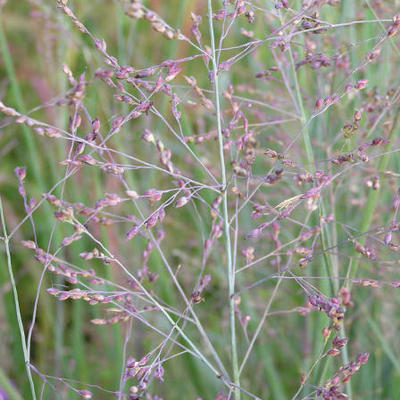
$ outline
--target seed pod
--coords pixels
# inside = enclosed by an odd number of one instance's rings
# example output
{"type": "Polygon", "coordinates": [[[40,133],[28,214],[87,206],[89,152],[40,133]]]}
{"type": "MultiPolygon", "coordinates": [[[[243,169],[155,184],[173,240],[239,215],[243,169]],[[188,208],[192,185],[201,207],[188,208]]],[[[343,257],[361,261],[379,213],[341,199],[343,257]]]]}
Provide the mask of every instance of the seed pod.
{"type": "Polygon", "coordinates": [[[183,196],[179,198],[175,204],[175,207],[178,208],[185,206],[188,202],[189,202],[190,198],[186,196],[183,196]]]}
{"type": "Polygon", "coordinates": [[[324,99],[322,98],[318,98],[315,104],[315,108],[318,110],[319,109],[323,106],[324,102],[324,99]]]}
{"type": "Polygon", "coordinates": [[[84,399],[92,399],[92,393],[90,391],[86,390],[79,390],[78,392],[79,396],[83,398],[84,399]]]}
{"type": "Polygon", "coordinates": [[[362,114],[360,110],[356,110],[354,114],[354,121],[360,121],[361,119],[362,114]]]}
{"type": "Polygon", "coordinates": [[[336,348],[331,348],[331,349],[327,351],[327,354],[334,357],[340,354],[340,350],[336,348]]]}

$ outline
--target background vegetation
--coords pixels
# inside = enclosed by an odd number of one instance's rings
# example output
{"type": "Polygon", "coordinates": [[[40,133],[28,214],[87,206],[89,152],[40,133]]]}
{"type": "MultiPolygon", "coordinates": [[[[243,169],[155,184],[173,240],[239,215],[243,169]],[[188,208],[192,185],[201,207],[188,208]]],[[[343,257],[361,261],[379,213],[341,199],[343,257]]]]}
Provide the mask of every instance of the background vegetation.
{"type": "Polygon", "coordinates": [[[0,15],[0,182],[2,225],[0,280],[0,399],[144,398],[149,399],[398,399],[400,395],[398,232],[399,182],[399,48],[400,2],[396,0],[294,0],[280,1],[156,0],[130,1],[2,0],[0,15]]]}

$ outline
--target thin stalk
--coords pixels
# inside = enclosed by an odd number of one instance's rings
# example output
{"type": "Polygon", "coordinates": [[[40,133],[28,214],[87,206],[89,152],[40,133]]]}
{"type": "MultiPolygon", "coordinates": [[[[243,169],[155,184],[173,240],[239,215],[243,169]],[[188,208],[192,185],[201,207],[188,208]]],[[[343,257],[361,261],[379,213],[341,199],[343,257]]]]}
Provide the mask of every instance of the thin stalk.
{"type": "MultiPolygon", "coordinates": [[[[10,89],[16,105],[18,109],[21,113],[25,113],[26,109],[22,94],[15,71],[14,64],[9,49],[5,34],[3,29],[2,18],[3,16],[0,8],[0,50],[5,70],[10,81],[10,89]]],[[[23,150],[25,157],[27,153],[31,156],[27,158],[28,165],[33,174],[35,180],[40,188],[44,188],[44,183],[37,160],[41,159],[38,152],[37,147],[33,138],[30,130],[26,124],[22,124],[21,127],[26,147],[28,147],[23,150]]]]}
{"type": "MultiPolygon", "coordinates": [[[[3,324],[7,323],[9,327],[8,334],[10,338],[12,338],[8,346],[8,350],[13,359],[13,370],[20,375],[20,371],[23,371],[25,366],[24,358],[18,338],[19,334],[19,329],[15,313],[13,296],[11,289],[7,288],[3,293],[2,304],[4,316],[8,320],[3,320],[3,324]]],[[[9,284],[9,276],[5,268],[0,268],[0,284],[3,289],[9,284]]],[[[17,383],[22,394],[26,396],[31,392],[28,384],[18,379],[17,383]]],[[[5,389],[5,387],[0,378],[0,385],[5,389]]]]}
{"type": "MultiPolygon", "coordinates": [[[[110,360],[112,360],[116,365],[120,365],[122,362],[123,343],[121,337],[121,327],[117,324],[112,326],[112,336],[113,346],[109,346],[108,343],[109,339],[106,334],[105,330],[101,331],[103,345],[107,350],[107,354],[110,360]]],[[[96,170],[97,173],[93,173],[92,180],[94,185],[94,189],[98,198],[100,198],[102,193],[101,184],[101,178],[96,170]]],[[[101,227],[100,232],[103,243],[108,244],[107,232],[105,227],[101,227]]],[[[107,269],[105,272],[105,276],[108,281],[112,281],[112,275],[111,270],[107,269]]],[[[111,376],[113,380],[120,376],[119,371],[116,369],[111,376]]],[[[93,313],[97,319],[98,316],[98,312],[93,309],[93,313]]]]}
{"type": "MultiPolygon", "coordinates": [[[[314,156],[307,124],[307,116],[305,110],[296,69],[292,49],[290,45],[288,51],[292,78],[294,85],[295,96],[290,96],[296,99],[295,102],[296,109],[300,112],[300,118],[303,141],[302,146],[306,156],[305,158],[307,163],[306,168],[312,173],[315,171],[314,156]]],[[[323,325],[323,321],[321,316],[317,316],[315,321],[311,318],[307,318],[307,334],[309,342],[315,344],[315,348],[319,348],[320,336],[316,337],[315,331],[319,336],[323,325]]],[[[305,361],[306,366],[308,366],[310,362],[309,356],[305,361]]]]}
{"type": "Polygon", "coordinates": [[[161,311],[173,328],[177,330],[182,337],[189,345],[198,356],[210,369],[216,376],[220,377],[220,373],[208,360],[201,352],[196,346],[192,340],[185,334],[181,328],[177,323],[170,315],[167,311],[152,295],[140,282],[134,275],[130,273],[128,269],[105,247],[103,243],[96,239],[90,232],[86,230],[85,233],[89,237],[96,243],[115,261],[125,274],[127,274],[139,288],[148,299],[153,303],[155,307],[161,311]]]}
{"type": "MultiPolygon", "coordinates": [[[[329,263],[331,267],[335,277],[339,276],[338,271],[339,269],[335,257],[330,254],[330,258],[325,252],[323,256],[325,268],[330,279],[332,283],[334,293],[332,294],[337,295],[339,290],[339,282],[337,279],[333,279],[330,272],[329,263]]],[[[326,249],[333,247],[333,243],[327,224],[324,224],[321,230],[321,243],[323,248],[326,249]]],[[[344,346],[341,350],[341,357],[344,365],[349,364],[349,358],[347,346],[344,346]]],[[[328,356],[320,378],[320,384],[322,385],[325,381],[328,370],[328,366],[330,358],[328,356]]],[[[346,390],[349,400],[351,400],[352,396],[352,388],[349,380],[345,384],[346,390]]],[[[320,203],[320,215],[326,215],[325,206],[324,202],[322,200],[320,203]]],[[[344,321],[340,326],[340,337],[346,337],[346,334],[344,326],[344,321]]]]}
{"type": "MultiPolygon", "coordinates": [[[[304,126],[307,122],[307,117],[305,111],[300,89],[300,86],[298,81],[296,69],[292,51],[291,47],[289,47],[289,55],[295,88],[295,92],[297,100],[297,104],[299,108],[301,115],[301,124],[304,126]]],[[[315,169],[314,162],[314,157],[310,139],[309,134],[308,128],[305,128],[303,132],[303,143],[308,163],[308,167],[312,173],[315,169]]]]}
{"type": "MultiPolygon", "coordinates": [[[[305,112],[303,101],[301,94],[300,87],[295,66],[293,55],[291,47],[289,47],[289,55],[295,88],[295,91],[298,104],[297,104],[301,114],[301,121],[303,125],[307,123],[307,116],[305,112]]],[[[306,155],[309,168],[311,172],[315,172],[314,156],[309,134],[308,128],[306,127],[303,132],[303,144],[306,155]]],[[[326,243],[329,247],[332,245],[331,240],[330,233],[325,223],[321,231],[321,242],[324,249],[326,243]]],[[[345,365],[349,363],[348,351],[346,346],[344,346],[341,352],[342,361],[345,365]]],[[[324,254],[324,264],[328,278],[332,274],[330,274],[328,258],[326,254],[324,254]]],[[[326,212],[324,202],[320,199],[319,206],[320,216],[326,215],[326,212]]],[[[350,382],[348,380],[345,384],[346,390],[350,400],[352,397],[352,391],[350,382]]],[[[342,323],[341,325],[341,334],[343,338],[345,335],[345,331],[342,323]]],[[[334,279],[334,289],[337,294],[338,283],[334,279]]]]}
{"type": "Polygon", "coordinates": [[[212,55],[212,65],[214,85],[217,123],[218,140],[219,154],[221,170],[222,196],[222,207],[224,228],[225,244],[227,260],[227,267],[229,298],[230,326],[231,351],[233,375],[233,381],[235,385],[234,394],[235,400],[240,400],[240,379],[238,361],[236,336],[235,321],[235,301],[234,297],[235,279],[235,272],[233,268],[229,218],[228,209],[226,169],[224,156],[222,128],[221,123],[221,113],[219,87],[219,82],[215,44],[215,40],[212,16],[213,13],[211,0],[208,0],[208,17],[212,55]]]}
{"type": "MultiPolygon", "coordinates": [[[[341,2],[340,17],[340,22],[343,23],[353,22],[355,20],[356,12],[356,5],[354,0],[345,0],[341,2]]],[[[354,23],[350,23],[349,32],[350,43],[354,45],[357,43],[357,37],[355,28],[354,23]]],[[[353,65],[355,59],[354,52],[350,52],[350,60],[353,65]]]]}
{"type": "Polygon", "coordinates": [[[0,196],[0,214],[3,232],[4,237],[3,238],[6,253],[7,261],[8,272],[10,277],[10,281],[12,288],[14,299],[16,315],[18,324],[25,364],[28,379],[31,391],[32,400],[36,400],[36,394],[31,372],[29,365],[30,359],[29,354],[27,350],[25,334],[23,325],[22,320],[20,308],[19,299],[13,272],[11,260],[11,256],[9,246],[9,240],[7,232],[3,209],[2,201],[0,196]]]}
{"type": "MultiPolygon", "coordinates": [[[[23,140],[23,146],[19,146],[19,151],[20,159],[24,161],[32,173],[33,178],[36,183],[36,186],[43,194],[46,190],[44,175],[41,171],[41,166],[38,160],[44,159],[39,152],[31,130],[26,124],[22,124],[21,128],[23,140]]],[[[2,62],[10,84],[10,92],[17,109],[22,113],[26,113],[26,107],[14,65],[13,59],[10,52],[3,26],[3,14],[0,7],[0,51],[2,58],[2,62]]],[[[56,341],[56,353],[58,358],[63,346],[58,345],[63,343],[62,331],[59,330],[58,325],[50,321],[50,305],[46,304],[47,308],[42,317],[43,318],[44,332],[50,332],[52,326],[56,341]]],[[[49,205],[47,202],[44,206],[45,217],[49,226],[53,219],[53,215],[49,205]]],[[[45,158],[50,160],[49,165],[55,165],[51,160],[51,151],[45,158]]],[[[50,341],[52,337],[46,335],[44,342],[50,341]]],[[[51,174],[54,169],[50,168],[51,174]]],[[[57,241],[57,236],[54,237],[57,241]]]]}
{"type": "Polygon", "coordinates": [[[365,312],[365,313],[367,317],[367,321],[369,326],[381,345],[383,351],[386,355],[393,365],[394,369],[396,370],[397,374],[400,374],[400,363],[393,352],[393,349],[391,349],[389,344],[385,338],[385,337],[379,326],[376,323],[370,316],[368,312],[365,312]]]}
{"type": "MultiPolygon", "coordinates": [[[[58,301],[56,304],[56,322],[54,328],[55,368],[57,375],[64,376],[67,374],[68,366],[65,355],[65,344],[66,311],[66,306],[65,302],[58,301]]],[[[60,93],[66,93],[68,85],[66,75],[62,70],[55,68],[57,71],[56,79],[60,93]]],[[[63,58],[65,54],[67,59],[66,51],[67,47],[65,41],[60,41],[57,48],[57,58],[55,64],[61,65],[65,61],[68,66],[69,62],[63,58]]],[[[62,106],[57,116],[57,125],[64,128],[68,126],[68,111],[62,106]]],[[[62,143],[58,143],[57,148],[57,154],[52,157],[59,160],[65,155],[65,148],[62,143]]],[[[57,15],[57,20],[61,27],[67,31],[69,22],[57,15]]],[[[63,233],[56,229],[54,224],[54,234],[53,238],[55,243],[60,243],[60,235],[63,233]]],[[[56,284],[61,286],[65,283],[62,275],[56,276],[56,284]]],[[[57,194],[62,192],[62,185],[60,190],[57,194]]],[[[55,160],[52,165],[56,164],[55,160]]]]}
{"type": "MultiPolygon", "coordinates": [[[[374,212],[380,193],[379,187],[377,190],[371,190],[368,196],[367,201],[363,209],[363,213],[361,219],[361,224],[359,230],[361,233],[366,232],[369,230],[374,212]]],[[[380,159],[377,168],[378,172],[384,171],[387,167],[389,161],[390,151],[393,144],[392,140],[395,133],[398,120],[400,112],[400,106],[396,112],[391,129],[388,136],[389,142],[385,147],[384,152],[385,153],[380,159]]],[[[349,265],[348,273],[350,285],[351,287],[351,282],[357,274],[359,266],[360,257],[352,258],[349,265]]],[[[358,240],[361,245],[364,244],[367,236],[365,235],[358,240]]]]}
{"type": "Polygon", "coordinates": [[[10,381],[6,374],[5,373],[1,368],[0,371],[0,385],[4,390],[7,394],[9,400],[23,400],[23,398],[10,381]]]}

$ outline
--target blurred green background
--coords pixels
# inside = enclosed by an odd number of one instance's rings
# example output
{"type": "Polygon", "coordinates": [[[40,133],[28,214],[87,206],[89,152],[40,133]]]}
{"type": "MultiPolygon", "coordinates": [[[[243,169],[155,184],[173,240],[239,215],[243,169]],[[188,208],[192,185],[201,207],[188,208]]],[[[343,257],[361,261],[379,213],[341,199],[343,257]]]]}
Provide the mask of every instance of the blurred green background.
{"type": "MultiPolygon", "coordinates": [[[[273,50],[265,44],[220,75],[223,87],[232,82],[256,134],[258,146],[253,176],[264,176],[272,165],[263,153],[267,147],[282,152],[300,130],[299,119],[278,123],[296,111],[290,93],[285,86],[285,78],[295,94],[297,81],[307,119],[312,114],[316,99],[343,89],[343,82],[369,79],[368,92],[356,92],[311,121],[308,128],[317,168],[335,173],[340,170],[326,162],[333,154],[355,148],[370,138],[388,134],[387,124],[394,121],[398,105],[386,106],[388,89],[399,89],[399,38],[384,40],[378,60],[362,67],[366,55],[383,36],[400,5],[398,1],[344,0],[334,7],[324,6],[315,18],[335,24],[358,19],[373,22],[338,26],[319,35],[298,35],[292,39],[290,51],[296,59],[303,59],[307,47],[331,57],[332,66],[316,70],[284,64],[290,57],[273,50]],[[349,142],[337,136],[359,107],[365,111],[358,136],[349,142]],[[285,74],[269,81],[255,79],[255,74],[282,61],[285,74]],[[348,57],[349,67],[340,67],[338,60],[348,57]],[[276,108],[263,107],[255,102],[272,103],[276,108]]],[[[71,108],[54,105],[70,87],[61,65],[67,64],[76,78],[84,72],[88,84],[84,104],[89,115],[100,119],[104,134],[109,130],[113,117],[126,114],[129,108],[114,99],[115,91],[93,76],[99,67],[105,67],[104,60],[88,36],[78,31],[53,1],[30,0],[6,1],[0,12],[0,96],[2,103],[67,131],[71,108]]],[[[119,390],[125,337],[131,335],[126,354],[139,359],[160,344],[162,338],[135,320],[111,326],[94,326],[89,320],[104,317],[104,306],[69,300],[61,302],[46,293],[48,287],[74,287],[47,272],[41,286],[30,361],[48,379],[48,385],[34,372],[34,382],[43,399],[77,398],[76,388],[92,390],[96,399],[110,399],[113,395],[85,384],[98,385],[112,392],[119,390]]],[[[284,279],[272,303],[269,315],[241,377],[241,386],[263,399],[290,400],[299,386],[302,373],[307,372],[323,347],[321,331],[329,322],[325,314],[314,311],[303,317],[296,308],[305,306],[307,298],[295,279],[284,279]]],[[[335,263],[341,277],[346,276],[349,261],[358,257],[347,237],[374,227],[389,227],[392,215],[391,204],[398,186],[399,158],[395,151],[387,159],[387,165],[379,164],[381,157],[345,172],[324,194],[324,207],[339,223],[330,224],[324,247],[335,246],[329,253],[318,252],[306,270],[294,269],[293,274],[322,278],[309,281],[329,297],[335,295],[335,285],[327,274],[335,263]],[[378,174],[381,186],[375,199],[365,181],[378,174]]],[[[350,361],[360,352],[370,352],[370,359],[351,380],[353,399],[400,399],[399,326],[399,289],[384,284],[379,288],[353,287],[352,300],[355,305],[346,312],[345,324],[350,361]]],[[[16,166],[27,166],[26,192],[37,200],[65,175],[65,166],[58,164],[67,158],[69,147],[67,141],[38,136],[32,130],[5,117],[0,120],[0,189],[8,232],[12,232],[26,214],[13,171],[16,166]]],[[[81,22],[98,38],[106,40],[108,52],[125,65],[140,69],[197,53],[186,41],[168,40],[150,28],[148,22],[127,17],[119,0],[72,1],[68,3],[81,22]]],[[[212,228],[208,207],[216,193],[204,190],[205,204],[197,200],[183,209],[169,209],[164,224],[166,235],[162,245],[171,265],[179,268],[179,280],[189,294],[201,270],[202,242],[212,228]]],[[[11,399],[30,399],[5,252],[2,246],[0,277],[0,385],[11,399]]],[[[226,388],[201,362],[186,354],[166,362],[164,383],[152,381],[149,391],[166,399],[212,399],[226,388]]],[[[194,307],[224,363],[230,365],[224,247],[218,241],[204,270],[213,276],[203,302],[194,307]]],[[[211,184],[202,170],[187,160],[187,150],[177,142],[160,119],[151,116],[132,121],[107,145],[155,164],[159,163],[153,148],[139,139],[145,128],[154,131],[172,151],[174,163],[196,180],[211,184]]],[[[14,232],[10,246],[25,332],[29,329],[42,267],[19,241],[34,239],[29,219],[14,232]]],[[[183,100],[181,107],[184,137],[216,132],[214,115],[189,102],[198,100],[182,75],[195,76],[198,84],[212,100],[207,70],[201,58],[184,63],[182,72],[171,84],[183,100]]],[[[252,336],[276,285],[276,258],[237,275],[237,288],[241,297],[240,311],[251,316],[247,331],[252,336]],[[269,278],[251,290],[245,288],[265,278],[269,278]]],[[[121,183],[103,171],[86,166],[66,182],[62,196],[70,202],[81,202],[91,207],[107,193],[124,193],[121,183]]],[[[206,2],[201,0],[146,1],[145,5],[193,40],[190,12],[202,15],[203,42],[209,44],[206,2]]],[[[130,226],[126,219],[109,226],[96,226],[95,235],[135,273],[139,269],[146,240],[123,241],[130,226]]],[[[258,39],[279,26],[273,1],[245,2],[255,10],[256,22],[251,26],[245,17],[238,18],[224,43],[225,48],[246,43],[249,39],[241,33],[241,29],[252,30],[258,39]]],[[[376,231],[366,240],[379,249],[376,263],[363,258],[357,276],[391,282],[398,279],[398,256],[382,246],[383,235],[376,231]]],[[[45,202],[33,215],[39,247],[55,252],[63,238],[73,233],[69,226],[55,221],[53,208],[45,202]]],[[[246,264],[239,250],[253,244],[257,258],[274,250],[270,230],[257,240],[245,240],[247,234],[258,225],[251,219],[252,201],[239,216],[238,266],[246,264]]],[[[184,306],[157,252],[152,252],[147,265],[160,276],[151,288],[162,301],[184,311],[184,306]]],[[[289,170],[278,185],[262,185],[253,202],[275,205],[301,192],[292,180],[297,170],[289,170]]],[[[172,180],[152,169],[131,169],[125,174],[131,188],[142,194],[150,188],[169,189],[172,180]]],[[[219,176],[217,143],[213,139],[190,147],[219,176]]],[[[308,382],[316,386],[325,381],[344,362],[339,358],[321,360],[308,382]]],[[[79,252],[93,250],[92,241],[85,239],[61,250],[60,257],[85,269],[79,252]]],[[[124,286],[128,281],[121,271],[92,260],[89,264],[103,278],[124,286]]],[[[287,219],[281,222],[280,240],[285,243],[297,238],[302,228],[287,219]]],[[[151,100],[168,122],[175,123],[168,98],[160,92],[151,100]]],[[[306,162],[306,153],[299,140],[287,155],[300,164],[306,162]]],[[[293,214],[293,218],[311,226],[319,222],[315,215],[307,220],[308,210],[304,207],[293,214]]],[[[240,360],[244,356],[248,344],[245,332],[237,325],[240,360]]],[[[185,332],[211,357],[196,330],[189,323],[185,332]]],[[[289,1],[291,10],[282,12],[282,22],[287,21],[300,9],[300,1],[289,1]]],[[[168,325],[159,313],[147,317],[160,329],[168,331],[168,325]]],[[[134,213],[133,207],[123,204],[117,213],[125,217],[134,213]]],[[[398,130],[395,125],[390,149],[399,148],[398,130]]],[[[221,62],[231,58],[238,50],[222,51],[221,62]]],[[[239,178],[238,186],[245,192],[248,181],[239,178]]],[[[83,137],[88,127],[87,120],[80,129],[83,137]]],[[[222,8],[222,2],[214,1],[214,9],[222,8]]],[[[299,399],[314,389],[309,385],[299,399]]],[[[146,215],[152,207],[143,201],[146,215]]],[[[282,253],[282,265],[291,258],[282,253]]],[[[218,39],[221,23],[215,22],[218,39]]],[[[60,196],[60,185],[53,193],[60,196]]],[[[230,211],[234,212],[233,196],[230,211]]]]}

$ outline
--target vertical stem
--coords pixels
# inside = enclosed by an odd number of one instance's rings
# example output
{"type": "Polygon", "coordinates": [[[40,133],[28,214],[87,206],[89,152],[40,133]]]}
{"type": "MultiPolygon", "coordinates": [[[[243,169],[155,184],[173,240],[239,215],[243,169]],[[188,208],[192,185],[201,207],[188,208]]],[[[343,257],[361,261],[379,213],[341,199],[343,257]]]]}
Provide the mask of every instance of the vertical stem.
{"type": "MultiPolygon", "coordinates": [[[[42,194],[46,192],[45,175],[41,172],[47,168],[40,168],[44,165],[40,164],[40,160],[49,160],[48,165],[54,165],[50,152],[45,158],[40,154],[35,140],[31,130],[27,125],[22,124],[21,129],[23,141],[19,147],[19,159],[24,160],[28,168],[32,173],[36,186],[42,194]]],[[[26,113],[26,107],[14,65],[13,59],[11,54],[9,48],[3,25],[3,14],[0,6],[0,52],[5,71],[10,82],[10,92],[14,103],[19,112],[26,113]]],[[[42,316],[44,329],[43,330],[46,334],[45,343],[50,342],[51,338],[50,334],[51,330],[55,337],[55,343],[57,362],[62,356],[62,351],[64,338],[62,329],[60,329],[60,321],[62,321],[62,314],[58,312],[64,309],[61,303],[57,310],[57,322],[54,324],[50,317],[52,313],[50,306],[46,301],[48,307],[42,316]]],[[[44,206],[45,217],[49,226],[53,220],[53,214],[47,201],[44,206]]],[[[55,233],[54,239],[58,242],[58,235],[55,233]]],[[[50,167],[50,172],[53,176],[54,170],[50,167]]],[[[30,352],[29,340],[29,335],[27,348],[30,352]]]]}
{"type": "MultiPolygon", "coordinates": [[[[378,202],[380,192],[379,188],[376,190],[371,190],[368,195],[366,203],[363,208],[363,212],[359,229],[362,234],[369,230],[372,220],[377,202],[378,202]]],[[[392,141],[393,137],[398,131],[396,129],[400,114],[400,106],[396,111],[391,129],[387,138],[389,142],[384,149],[384,154],[379,160],[377,168],[378,174],[387,168],[390,156],[388,153],[391,149],[393,145],[392,141]]],[[[350,279],[350,287],[352,284],[351,280],[355,278],[357,274],[361,257],[352,258],[350,262],[348,275],[350,279]]],[[[362,246],[366,240],[366,234],[358,239],[359,242],[362,246]]]]}
{"type": "MultiPolygon", "coordinates": [[[[307,122],[307,116],[305,111],[299,83],[296,70],[292,50],[289,46],[289,55],[297,100],[301,115],[301,122],[304,126],[307,122]]],[[[303,144],[306,155],[309,168],[311,172],[315,172],[314,155],[309,135],[308,127],[305,127],[303,134],[303,144]]],[[[330,233],[325,223],[321,231],[321,238],[322,246],[325,247],[325,244],[332,245],[330,233]]],[[[341,353],[342,360],[344,364],[348,364],[349,360],[347,346],[343,346],[341,353]]],[[[326,215],[325,205],[323,200],[321,199],[319,203],[319,208],[320,216],[326,215]]],[[[350,400],[352,397],[352,390],[350,381],[345,382],[346,391],[350,400]]],[[[324,260],[327,274],[330,279],[330,274],[328,258],[326,254],[324,254],[324,260]]],[[[338,283],[334,278],[333,282],[335,293],[338,291],[338,283]]],[[[340,330],[342,336],[345,337],[345,330],[342,322],[340,330]]],[[[331,265],[334,263],[331,259],[331,265]]]]}
{"type": "Polygon", "coordinates": [[[0,385],[7,395],[7,399],[12,400],[23,400],[23,398],[16,389],[13,384],[2,369],[0,369],[0,385]]]}
{"type": "MultiPolygon", "coordinates": [[[[26,109],[22,94],[15,71],[14,64],[9,49],[6,37],[3,28],[3,23],[2,21],[3,15],[0,7],[0,51],[2,59],[7,76],[10,81],[10,90],[14,100],[15,104],[20,112],[25,113],[26,109]]],[[[42,157],[39,155],[36,144],[27,125],[23,124],[22,123],[21,128],[23,134],[24,144],[26,148],[19,151],[23,151],[25,156],[27,153],[30,157],[26,157],[29,168],[31,169],[34,177],[40,188],[44,188],[44,182],[42,174],[40,172],[40,168],[38,162],[42,157]]]]}
{"type": "Polygon", "coordinates": [[[35,388],[33,382],[32,376],[29,364],[29,355],[27,350],[25,334],[20,310],[19,299],[13,272],[12,268],[11,257],[9,246],[9,240],[6,227],[1,196],[0,199],[0,214],[3,232],[4,237],[3,238],[4,241],[7,260],[8,273],[9,273],[14,299],[16,315],[20,334],[22,347],[26,369],[26,371],[31,390],[31,395],[33,400],[36,400],[35,388]]]}
{"type": "Polygon", "coordinates": [[[228,279],[229,301],[231,351],[233,375],[233,380],[235,385],[234,394],[235,400],[240,400],[240,384],[238,362],[235,323],[235,302],[234,304],[235,273],[232,261],[232,253],[228,209],[226,169],[225,164],[223,145],[223,139],[221,121],[221,112],[220,103],[219,84],[218,69],[216,57],[215,40],[212,17],[212,1],[208,0],[208,16],[212,54],[212,65],[214,85],[217,122],[218,142],[221,171],[222,197],[222,206],[225,242],[227,261],[227,271],[228,279]]]}
{"type": "MultiPolygon", "coordinates": [[[[301,93],[294,60],[292,50],[289,46],[289,55],[291,67],[295,88],[295,92],[297,100],[297,104],[301,114],[301,120],[302,128],[307,122],[307,117],[305,111],[301,93]]],[[[315,171],[314,161],[314,157],[308,129],[309,128],[305,127],[303,133],[303,144],[307,159],[308,164],[308,168],[311,172],[315,171]]]]}

